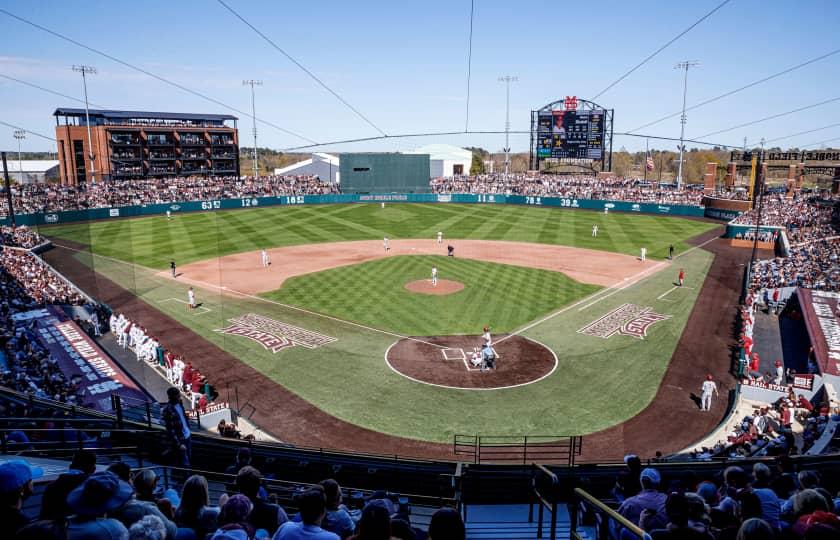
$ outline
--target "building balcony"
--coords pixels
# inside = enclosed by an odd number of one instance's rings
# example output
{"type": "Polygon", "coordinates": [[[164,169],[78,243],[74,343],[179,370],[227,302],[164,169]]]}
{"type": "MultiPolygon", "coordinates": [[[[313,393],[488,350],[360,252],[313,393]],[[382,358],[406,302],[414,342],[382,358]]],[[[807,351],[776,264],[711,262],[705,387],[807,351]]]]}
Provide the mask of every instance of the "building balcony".
{"type": "Polygon", "coordinates": [[[149,157],[149,160],[154,161],[174,161],[177,157],[173,154],[163,154],[152,152],[149,157]]]}
{"type": "Polygon", "coordinates": [[[216,146],[232,146],[235,144],[232,137],[222,136],[211,136],[211,145],[216,146]]]}
{"type": "Polygon", "coordinates": [[[149,167],[148,174],[152,176],[174,176],[176,173],[176,168],[173,166],[155,166],[153,165],[149,167]]]}
{"type": "Polygon", "coordinates": [[[194,134],[180,134],[180,146],[204,146],[207,144],[207,140],[203,136],[199,136],[194,134]]]}
{"type": "Polygon", "coordinates": [[[141,141],[139,138],[121,137],[116,137],[112,136],[109,141],[111,146],[137,146],[141,145],[141,141]]]}
{"type": "Polygon", "coordinates": [[[209,156],[202,154],[198,155],[183,155],[179,158],[183,161],[205,161],[209,158],[207,157],[209,156]]]}

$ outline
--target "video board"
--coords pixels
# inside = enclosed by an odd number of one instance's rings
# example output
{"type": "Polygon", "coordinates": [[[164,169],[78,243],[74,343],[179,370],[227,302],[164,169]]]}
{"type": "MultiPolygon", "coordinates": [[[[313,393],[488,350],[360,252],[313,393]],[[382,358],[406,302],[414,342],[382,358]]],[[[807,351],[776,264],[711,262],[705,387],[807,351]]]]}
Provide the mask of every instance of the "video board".
{"type": "Polygon", "coordinates": [[[605,110],[553,110],[538,113],[537,136],[537,159],[549,158],[568,159],[588,159],[599,160],[603,159],[604,151],[605,110]]]}

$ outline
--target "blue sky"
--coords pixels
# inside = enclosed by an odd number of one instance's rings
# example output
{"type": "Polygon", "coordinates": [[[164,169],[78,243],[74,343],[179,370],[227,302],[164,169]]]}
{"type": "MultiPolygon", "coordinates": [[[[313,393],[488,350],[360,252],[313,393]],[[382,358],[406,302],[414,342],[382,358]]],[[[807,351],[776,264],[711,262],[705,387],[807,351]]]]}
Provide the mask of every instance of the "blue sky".
{"type": "MultiPolygon", "coordinates": [[[[464,129],[470,0],[412,2],[324,0],[318,2],[230,1],[230,5],[389,134],[460,130],[464,129]]],[[[262,79],[265,85],[257,89],[257,116],[319,142],[378,135],[374,130],[213,0],[143,1],[0,1],[4,9],[243,110],[250,110],[250,95],[241,80],[262,79]]],[[[475,0],[470,129],[499,130],[504,128],[505,94],[498,77],[507,73],[520,78],[511,88],[511,124],[513,130],[528,130],[530,110],[567,95],[591,97],[718,4],[722,0],[564,2],[475,0]]],[[[689,76],[688,105],[696,103],[839,48],[840,3],[835,0],[733,0],[597,100],[615,111],[615,131],[630,130],[681,108],[682,74],[672,66],[685,58],[702,62],[689,76]]],[[[89,63],[100,71],[88,81],[90,101],[114,109],[220,113],[229,111],[0,14],[0,73],[82,99],[81,79],[69,66],[89,63]]],[[[693,137],[840,96],[840,53],[785,76],[688,113],[686,137],[693,137]]],[[[1,120],[47,135],[54,135],[54,108],[79,104],[0,78],[1,120]]],[[[740,145],[746,136],[750,144],[840,122],[840,100],[834,103],[708,138],[719,143],[740,145]]],[[[330,151],[394,151],[436,142],[501,150],[504,135],[458,135],[349,144],[321,148],[330,151]]],[[[825,146],[840,146],[840,126],[777,142],[780,146],[803,145],[834,139],[825,146]]],[[[259,145],[282,149],[306,142],[261,124],[259,145]]],[[[642,131],[654,135],[679,137],[678,116],[642,131]]],[[[11,127],[0,126],[0,149],[17,150],[11,127]]],[[[614,148],[642,149],[645,140],[617,135],[614,148]]],[[[29,150],[49,150],[51,143],[30,134],[22,147],[29,150]]],[[[511,136],[513,151],[527,151],[528,135],[511,136]]],[[[251,132],[251,118],[240,118],[242,145],[251,132]]],[[[651,142],[651,146],[674,148],[676,143],[651,142]]]]}

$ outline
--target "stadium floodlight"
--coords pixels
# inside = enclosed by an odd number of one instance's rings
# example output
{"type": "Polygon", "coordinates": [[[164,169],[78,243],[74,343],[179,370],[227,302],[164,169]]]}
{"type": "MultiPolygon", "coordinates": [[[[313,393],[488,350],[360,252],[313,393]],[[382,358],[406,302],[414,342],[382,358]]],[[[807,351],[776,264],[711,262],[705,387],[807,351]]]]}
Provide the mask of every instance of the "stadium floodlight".
{"type": "Polygon", "coordinates": [[[14,131],[13,135],[16,140],[17,138],[18,146],[19,170],[19,179],[22,185],[23,181],[23,173],[21,153],[21,141],[26,138],[26,131],[19,129],[14,131]]]}
{"type": "Polygon", "coordinates": [[[696,61],[683,61],[674,66],[674,69],[680,69],[685,71],[684,79],[683,100],[682,112],[681,116],[680,151],[677,177],[676,182],[678,190],[682,185],[682,180],[684,153],[684,133],[686,121],[685,108],[686,110],[687,82],[688,70],[692,67],[700,66],[700,63],[696,61]]]}
{"type": "Polygon", "coordinates": [[[252,109],[253,131],[254,146],[253,149],[253,171],[254,177],[258,177],[259,166],[258,165],[257,140],[257,133],[255,109],[255,99],[254,86],[263,86],[263,82],[259,80],[243,80],[243,86],[251,86],[251,101],[252,109]]]}
{"type": "Polygon", "coordinates": [[[91,131],[89,113],[89,106],[86,82],[86,76],[98,73],[95,67],[84,65],[72,65],[72,71],[81,73],[83,81],[84,94],[85,102],[86,120],[89,150],[90,173],[92,182],[96,182],[95,174],[94,157],[91,131]]]}
{"type": "Polygon", "coordinates": [[[508,176],[510,164],[510,151],[509,138],[510,126],[509,107],[510,87],[510,83],[519,81],[517,76],[506,75],[498,77],[498,81],[506,83],[506,110],[505,133],[505,145],[504,149],[505,157],[505,176],[508,176]]]}

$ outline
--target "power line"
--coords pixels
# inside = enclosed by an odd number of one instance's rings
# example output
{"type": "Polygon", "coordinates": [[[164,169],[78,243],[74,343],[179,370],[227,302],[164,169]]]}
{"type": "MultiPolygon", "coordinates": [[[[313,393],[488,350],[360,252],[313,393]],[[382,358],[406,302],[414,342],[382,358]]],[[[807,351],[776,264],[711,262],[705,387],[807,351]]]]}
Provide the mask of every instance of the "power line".
{"type": "Polygon", "coordinates": [[[813,146],[819,146],[826,143],[835,141],[840,140],[840,137],[835,137],[837,138],[834,138],[818,142],[805,145],[799,148],[805,148],[813,146]]]}
{"type": "MultiPolygon", "coordinates": [[[[383,136],[375,136],[340,140],[280,149],[281,152],[293,152],[327,146],[393,139],[412,138],[436,136],[468,135],[513,134],[531,134],[530,130],[513,130],[509,131],[491,130],[467,130],[465,131],[425,132],[420,133],[398,134],[383,136]]],[[[640,134],[615,132],[613,136],[626,136],[640,138],[673,141],[679,141],[679,138],[640,134]]],[[[694,139],[683,139],[687,142],[709,146],[715,146],[723,148],[741,148],[739,146],[694,139]]]]}
{"type": "Polygon", "coordinates": [[[732,0],[725,0],[717,6],[669,41],[632,68],[592,98],[593,101],[616,85],[645,64],[656,56],[665,49],[690,31],[732,0]]]}
{"type": "Polygon", "coordinates": [[[32,130],[23,128],[19,126],[15,125],[2,121],[0,121],[0,125],[1,124],[14,129],[26,131],[26,133],[31,134],[44,139],[54,142],[57,140],[52,137],[41,134],[32,130]]]}
{"type": "Polygon", "coordinates": [[[799,112],[837,101],[840,100],[840,97],[836,97],[824,101],[799,108],[770,116],[757,120],[749,122],[700,136],[702,138],[727,132],[744,127],[750,126],[755,124],[774,119],[799,112]]]}
{"type": "MultiPolygon", "coordinates": [[[[686,111],[693,110],[730,96],[752,87],[763,83],[829,57],[834,55],[840,53],[840,49],[835,50],[786,69],[743,86],[691,106],[686,109],[686,111]]],[[[628,131],[633,132],[649,127],[676,116],[681,115],[680,111],[664,116],[652,122],[643,125],[628,131]]]]}
{"type": "MultiPolygon", "coordinates": [[[[4,14],[14,19],[50,34],[58,38],[73,44],[131,69],[137,71],[164,83],[203,99],[248,117],[248,113],[211,97],[132,64],[108,54],[102,51],[82,43],[62,34],[0,8],[0,13],[4,14]]],[[[316,143],[313,140],[286,129],[275,124],[258,118],[258,121],[280,131],[311,143],[316,143]]]]}
{"type": "Polygon", "coordinates": [[[264,40],[313,79],[322,87],[330,93],[363,120],[384,136],[388,135],[326,84],[297,60],[290,55],[273,41],[222,0],[216,0],[227,10],[251,29],[264,40]]]}
{"type": "MultiPolygon", "coordinates": [[[[32,83],[6,75],[0,74],[1,77],[42,91],[48,93],[84,104],[84,100],[79,99],[32,83]]],[[[98,108],[107,108],[107,107],[90,102],[88,103],[98,108]]]]}
{"type": "Polygon", "coordinates": [[[469,34],[468,57],[467,85],[466,98],[466,110],[465,131],[469,129],[469,116],[470,94],[471,72],[472,43],[473,39],[474,4],[474,0],[471,0],[469,34]]]}
{"type": "Polygon", "coordinates": [[[840,123],[836,123],[830,125],[821,127],[792,134],[772,139],[766,140],[765,143],[768,143],[795,137],[801,135],[811,133],[838,126],[840,126],[840,123]]]}

